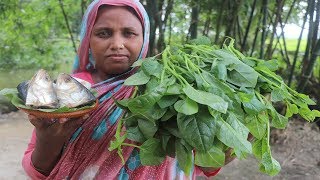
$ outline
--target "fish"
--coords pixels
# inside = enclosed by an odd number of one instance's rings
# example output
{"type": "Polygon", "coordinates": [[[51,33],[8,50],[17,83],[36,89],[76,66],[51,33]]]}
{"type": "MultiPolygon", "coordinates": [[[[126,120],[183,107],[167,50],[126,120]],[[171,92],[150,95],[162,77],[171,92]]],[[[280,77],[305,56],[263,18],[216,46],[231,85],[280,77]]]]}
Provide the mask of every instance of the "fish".
{"type": "Polygon", "coordinates": [[[33,108],[57,108],[59,104],[57,96],[55,90],[53,86],[53,81],[47,71],[43,69],[39,69],[34,75],[31,79],[32,80],[25,81],[21,83],[17,86],[18,94],[19,97],[24,101],[26,106],[29,106],[33,108]]]}
{"type": "Polygon", "coordinates": [[[23,100],[24,104],[26,101],[26,99],[28,91],[28,87],[30,80],[26,80],[28,81],[24,81],[20,83],[17,87],[18,93],[18,97],[23,100]]]}
{"type": "Polygon", "coordinates": [[[59,102],[59,106],[61,107],[65,107],[72,108],[87,105],[92,103],[96,101],[96,98],[91,91],[78,81],[74,78],[68,74],[64,73],[60,73],[57,78],[56,81],[55,85],[55,89],[59,102]]]}

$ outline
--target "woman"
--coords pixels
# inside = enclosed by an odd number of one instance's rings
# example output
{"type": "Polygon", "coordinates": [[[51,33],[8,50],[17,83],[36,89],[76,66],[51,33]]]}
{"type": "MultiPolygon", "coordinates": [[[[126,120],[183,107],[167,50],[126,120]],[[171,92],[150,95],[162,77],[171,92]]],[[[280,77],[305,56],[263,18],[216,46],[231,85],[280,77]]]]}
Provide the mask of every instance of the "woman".
{"type": "Polygon", "coordinates": [[[132,147],[123,147],[123,155],[126,162],[124,166],[116,151],[108,151],[109,144],[114,136],[117,122],[123,114],[122,110],[115,105],[112,96],[118,100],[131,97],[133,92],[133,87],[122,86],[125,79],[134,73],[135,69],[130,68],[134,61],[145,57],[148,49],[149,27],[148,17],[142,5],[136,0],[95,0],[88,8],[83,20],[81,32],[81,41],[75,66],[75,72],[74,77],[80,78],[91,83],[93,88],[97,89],[100,103],[98,109],[89,115],[79,119],[40,120],[33,116],[29,116],[30,121],[35,127],[31,141],[25,153],[22,164],[28,175],[33,179],[148,179],[181,179],[189,178],[193,179],[204,172],[208,176],[217,174],[218,170],[210,168],[204,169],[200,167],[194,167],[191,175],[185,175],[179,168],[175,159],[168,156],[160,166],[141,166],[138,150],[132,147]]]}

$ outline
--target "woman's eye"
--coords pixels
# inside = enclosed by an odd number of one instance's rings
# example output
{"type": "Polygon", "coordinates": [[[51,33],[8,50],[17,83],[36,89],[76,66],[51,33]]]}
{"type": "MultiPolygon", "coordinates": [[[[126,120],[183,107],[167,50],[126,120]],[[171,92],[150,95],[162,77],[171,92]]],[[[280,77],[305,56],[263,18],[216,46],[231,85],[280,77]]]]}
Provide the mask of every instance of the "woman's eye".
{"type": "Polygon", "coordinates": [[[100,31],[99,33],[98,31],[96,35],[101,38],[106,38],[111,36],[113,34],[111,32],[107,31],[100,31]]]}
{"type": "Polygon", "coordinates": [[[128,31],[124,32],[124,35],[127,37],[132,37],[137,35],[137,34],[131,31],[128,31]]]}

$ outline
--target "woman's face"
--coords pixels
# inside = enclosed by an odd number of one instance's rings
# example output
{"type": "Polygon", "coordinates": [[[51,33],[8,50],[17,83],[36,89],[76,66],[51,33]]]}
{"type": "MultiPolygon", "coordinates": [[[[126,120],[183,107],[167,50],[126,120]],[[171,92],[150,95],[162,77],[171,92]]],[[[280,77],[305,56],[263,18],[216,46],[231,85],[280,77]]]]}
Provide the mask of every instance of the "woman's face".
{"type": "Polygon", "coordinates": [[[124,7],[109,6],[101,8],[98,12],[96,21],[93,27],[90,39],[90,47],[95,63],[96,72],[95,77],[98,81],[101,81],[111,77],[114,75],[120,74],[127,71],[130,67],[137,59],[142,47],[143,41],[143,31],[142,26],[138,18],[134,14],[124,7]]]}

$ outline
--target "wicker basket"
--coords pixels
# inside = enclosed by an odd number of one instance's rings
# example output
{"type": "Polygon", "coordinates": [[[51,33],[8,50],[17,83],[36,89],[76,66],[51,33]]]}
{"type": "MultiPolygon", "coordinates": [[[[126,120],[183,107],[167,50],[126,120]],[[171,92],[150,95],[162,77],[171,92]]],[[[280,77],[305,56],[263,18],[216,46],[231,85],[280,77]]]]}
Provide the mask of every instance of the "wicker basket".
{"type": "Polygon", "coordinates": [[[61,113],[62,112],[57,113],[53,112],[45,112],[37,110],[33,110],[29,109],[19,108],[20,109],[26,113],[32,115],[33,115],[39,118],[49,119],[56,118],[78,118],[83,116],[91,112],[97,108],[99,104],[99,102],[97,99],[94,106],[90,108],[77,111],[61,113]]]}

